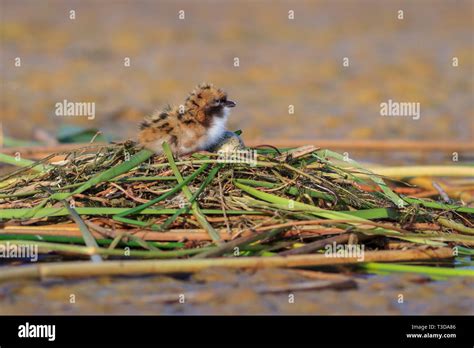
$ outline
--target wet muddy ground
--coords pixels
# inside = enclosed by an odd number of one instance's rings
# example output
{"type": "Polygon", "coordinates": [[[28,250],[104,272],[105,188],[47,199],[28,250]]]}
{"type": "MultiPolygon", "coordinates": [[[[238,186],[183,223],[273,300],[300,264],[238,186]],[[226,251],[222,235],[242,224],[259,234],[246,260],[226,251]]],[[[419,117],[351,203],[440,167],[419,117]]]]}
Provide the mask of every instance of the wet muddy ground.
{"type": "Polygon", "coordinates": [[[336,281],[316,280],[309,274],[300,274],[297,270],[283,269],[272,269],[253,271],[238,271],[226,269],[210,269],[192,275],[184,276],[105,277],[90,279],[74,280],[14,281],[0,284],[0,314],[166,314],[170,315],[187,314],[323,314],[382,314],[393,315],[400,314],[411,315],[422,314],[447,315],[474,314],[474,280],[466,278],[453,278],[448,281],[430,281],[425,277],[416,275],[368,276],[358,275],[340,283],[337,290],[326,288],[336,281]]]}

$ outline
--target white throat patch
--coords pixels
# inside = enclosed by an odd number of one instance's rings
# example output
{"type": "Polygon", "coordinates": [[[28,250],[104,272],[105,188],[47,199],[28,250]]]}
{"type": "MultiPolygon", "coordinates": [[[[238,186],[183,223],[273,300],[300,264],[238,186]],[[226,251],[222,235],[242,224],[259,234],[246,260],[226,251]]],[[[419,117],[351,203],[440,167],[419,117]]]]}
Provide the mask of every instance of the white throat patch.
{"type": "Polygon", "coordinates": [[[214,117],[214,118],[210,127],[208,130],[207,137],[204,141],[202,145],[202,149],[207,149],[217,143],[221,139],[224,134],[226,130],[226,125],[227,119],[230,113],[229,108],[225,107],[223,111],[223,117],[214,117]]]}

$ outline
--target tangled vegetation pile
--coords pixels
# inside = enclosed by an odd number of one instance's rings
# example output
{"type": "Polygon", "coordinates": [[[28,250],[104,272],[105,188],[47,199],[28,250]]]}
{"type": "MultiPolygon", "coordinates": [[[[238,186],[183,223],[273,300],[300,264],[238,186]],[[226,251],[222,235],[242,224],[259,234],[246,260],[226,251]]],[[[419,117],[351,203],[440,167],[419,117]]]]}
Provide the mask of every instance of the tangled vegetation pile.
{"type": "MultiPolygon", "coordinates": [[[[288,150],[265,147],[249,149],[233,155],[218,153],[199,153],[176,159],[165,145],[166,155],[157,156],[145,149],[139,149],[132,141],[120,144],[92,146],[61,154],[54,154],[39,162],[16,161],[3,154],[2,161],[24,166],[0,179],[0,217],[4,224],[0,234],[0,243],[34,243],[43,254],[62,254],[93,257],[93,261],[100,261],[104,258],[131,258],[188,259],[214,258],[216,265],[229,265],[216,260],[239,259],[246,264],[236,263],[236,267],[253,267],[249,260],[276,266],[314,265],[355,262],[355,257],[323,258],[329,247],[339,245],[364,245],[366,261],[388,261],[441,258],[473,254],[474,238],[474,208],[448,197],[449,203],[415,197],[427,190],[401,181],[389,180],[373,173],[352,160],[334,152],[309,146],[288,150]]],[[[177,265],[178,269],[193,270],[192,259],[177,265]]],[[[472,193],[472,183],[467,180],[465,189],[472,193]]],[[[440,197],[450,195],[439,188],[440,197]]]]}

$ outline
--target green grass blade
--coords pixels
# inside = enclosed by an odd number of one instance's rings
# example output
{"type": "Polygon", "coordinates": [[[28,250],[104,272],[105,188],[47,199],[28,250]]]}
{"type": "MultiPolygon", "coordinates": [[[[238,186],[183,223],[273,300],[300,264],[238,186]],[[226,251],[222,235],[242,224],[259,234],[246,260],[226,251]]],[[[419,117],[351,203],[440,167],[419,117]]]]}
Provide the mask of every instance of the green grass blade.
{"type": "Polygon", "coordinates": [[[146,160],[154,154],[151,150],[143,149],[138,153],[131,157],[129,161],[126,161],[99,174],[93,177],[82,185],[72,192],[66,193],[55,193],[45,199],[38,205],[34,208],[28,211],[20,218],[27,219],[31,219],[36,214],[38,210],[42,208],[51,200],[59,200],[66,199],[76,194],[78,194],[102,182],[110,180],[132,169],[146,160]]]}
{"type": "Polygon", "coordinates": [[[176,186],[171,190],[156,198],[148,202],[138,206],[131,209],[126,210],[112,217],[114,220],[125,223],[135,225],[142,227],[152,227],[159,228],[158,225],[151,225],[147,223],[140,221],[127,218],[124,217],[128,215],[137,214],[141,212],[147,208],[175,194],[185,185],[193,180],[207,168],[209,164],[203,164],[201,167],[176,186]]]}
{"type": "Polygon", "coordinates": [[[58,252],[73,253],[79,255],[91,255],[96,254],[104,256],[109,256],[141,258],[174,258],[197,254],[206,250],[210,250],[212,248],[198,248],[179,250],[166,251],[154,250],[147,251],[130,249],[127,257],[124,250],[116,249],[107,249],[103,248],[61,244],[20,240],[9,240],[7,241],[1,240],[0,245],[8,243],[18,245],[36,245],[40,253],[58,252]]]}
{"type": "Polygon", "coordinates": [[[122,162],[122,163],[103,172],[93,177],[71,193],[70,195],[81,193],[86,190],[102,182],[108,181],[120,175],[129,171],[148,159],[155,154],[152,150],[144,149],[139,152],[131,157],[130,160],[122,162]]]}
{"type": "MultiPolygon", "coordinates": [[[[79,227],[81,233],[83,237],[85,244],[89,247],[98,248],[98,245],[95,239],[84,222],[74,209],[64,200],[63,203],[70,214],[72,219],[74,220],[79,227]]],[[[91,254],[91,262],[101,262],[103,261],[100,255],[96,254],[91,254]]]]}
{"type": "Polygon", "coordinates": [[[165,230],[182,214],[188,213],[191,207],[191,206],[203,191],[210,183],[214,178],[217,173],[222,167],[222,165],[218,165],[212,169],[205,181],[202,183],[200,187],[191,198],[187,207],[180,209],[163,223],[160,227],[163,230],[165,230]]]}
{"type": "MultiPolygon", "coordinates": [[[[294,187],[283,188],[283,192],[287,193],[293,196],[297,196],[301,193],[305,193],[312,197],[319,198],[329,201],[333,202],[335,200],[333,196],[326,193],[320,192],[307,188],[303,188],[299,189],[294,187]]],[[[264,181],[259,181],[248,179],[238,179],[240,182],[249,186],[257,187],[274,188],[278,187],[280,184],[266,182],[264,181]]]]}
{"type": "Polygon", "coordinates": [[[406,206],[406,202],[389,188],[381,178],[365,168],[355,161],[349,158],[346,158],[340,154],[326,149],[324,150],[320,150],[316,152],[318,156],[322,158],[329,157],[333,158],[342,162],[347,163],[360,170],[367,174],[372,181],[378,185],[385,195],[388,198],[396,205],[399,207],[403,207],[406,206]]]}
{"type": "MultiPolygon", "coordinates": [[[[75,210],[79,215],[102,216],[116,215],[129,210],[129,208],[92,207],[76,207],[75,210]]],[[[58,216],[65,216],[69,214],[66,208],[46,207],[38,210],[31,218],[40,218],[58,216]]],[[[31,208],[17,208],[13,209],[0,209],[0,219],[8,220],[11,219],[22,219],[23,216],[31,211],[31,208]]],[[[144,215],[170,215],[175,214],[178,209],[149,209],[142,210],[140,213],[144,215]]],[[[266,215],[262,212],[242,210],[226,210],[227,215],[266,215]]],[[[201,209],[202,213],[208,215],[222,215],[223,211],[219,209],[201,209]]]]}
{"type": "Polygon", "coordinates": [[[430,276],[440,276],[444,277],[449,276],[455,276],[474,277],[474,270],[470,270],[453,268],[434,267],[428,266],[416,266],[399,264],[383,263],[366,263],[359,266],[367,271],[398,272],[419,273],[424,274],[430,276]]]}
{"type": "MultiPolygon", "coordinates": [[[[0,240],[10,241],[13,240],[38,241],[41,242],[62,243],[69,244],[76,244],[85,245],[84,241],[82,237],[77,237],[50,235],[24,234],[7,233],[9,234],[0,234],[0,240]]],[[[184,243],[178,242],[161,242],[147,241],[147,243],[157,248],[162,249],[169,249],[182,248],[185,246],[184,243]]],[[[124,246],[132,247],[136,248],[141,246],[140,242],[133,240],[125,241],[121,240],[119,244],[120,246],[124,246]]],[[[97,244],[101,246],[107,246],[112,243],[112,239],[107,239],[96,239],[97,244]]]]}
{"type": "MultiPolygon", "coordinates": [[[[209,223],[206,219],[204,215],[201,211],[197,203],[198,202],[192,202],[191,206],[193,213],[197,220],[201,225],[208,233],[212,240],[216,242],[221,240],[220,235],[215,230],[209,223]]],[[[168,159],[169,164],[177,179],[178,183],[184,181],[179,170],[176,165],[171,151],[169,146],[165,141],[163,144],[163,149],[168,159]]],[[[188,187],[185,184],[182,188],[183,192],[189,201],[191,200],[192,194],[188,187]]]]}
{"type": "MultiPolygon", "coordinates": [[[[286,205],[288,207],[292,206],[295,210],[299,210],[309,212],[316,216],[328,219],[344,220],[348,220],[347,224],[357,225],[368,221],[368,220],[341,212],[325,210],[314,206],[299,202],[291,201],[287,199],[257,190],[238,182],[238,179],[233,182],[237,187],[251,195],[265,201],[282,205],[286,205]]],[[[398,234],[400,234],[400,232],[383,228],[377,227],[369,231],[374,232],[381,232],[383,233],[388,232],[398,234]]]]}
{"type": "Polygon", "coordinates": [[[39,164],[35,165],[35,163],[37,162],[26,159],[18,158],[4,154],[0,153],[0,162],[16,166],[23,167],[31,167],[31,170],[38,172],[44,172],[52,168],[52,166],[45,164],[39,164]]]}
{"type": "Polygon", "coordinates": [[[474,208],[460,206],[440,203],[436,202],[429,201],[416,198],[404,197],[405,201],[411,204],[416,204],[429,208],[436,209],[449,210],[453,210],[457,212],[467,213],[474,214],[474,208]]]}

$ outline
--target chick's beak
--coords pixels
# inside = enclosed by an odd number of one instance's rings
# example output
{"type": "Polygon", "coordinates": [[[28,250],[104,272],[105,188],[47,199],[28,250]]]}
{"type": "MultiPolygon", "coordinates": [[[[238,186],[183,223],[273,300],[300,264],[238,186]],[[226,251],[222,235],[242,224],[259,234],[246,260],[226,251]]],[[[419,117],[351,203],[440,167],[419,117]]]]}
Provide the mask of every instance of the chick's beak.
{"type": "Polygon", "coordinates": [[[228,100],[229,101],[226,101],[224,105],[225,105],[225,106],[230,108],[231,107],[235,107],[236,105],[236,103],[232,101],[228,100]]]}

